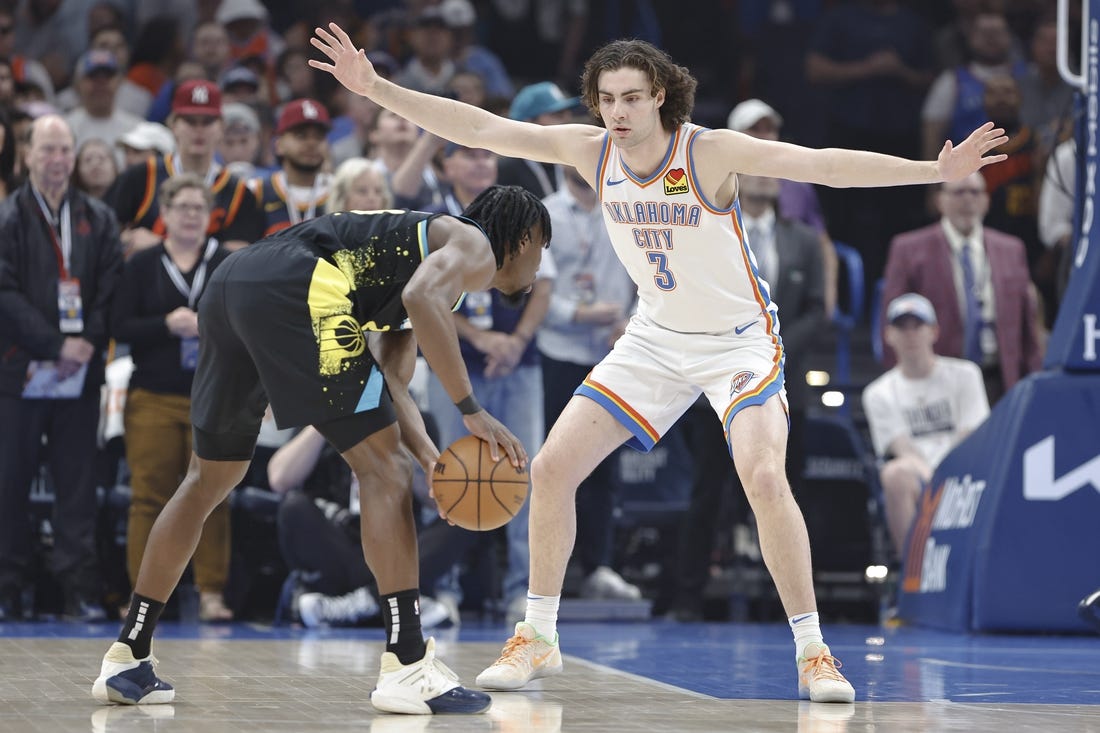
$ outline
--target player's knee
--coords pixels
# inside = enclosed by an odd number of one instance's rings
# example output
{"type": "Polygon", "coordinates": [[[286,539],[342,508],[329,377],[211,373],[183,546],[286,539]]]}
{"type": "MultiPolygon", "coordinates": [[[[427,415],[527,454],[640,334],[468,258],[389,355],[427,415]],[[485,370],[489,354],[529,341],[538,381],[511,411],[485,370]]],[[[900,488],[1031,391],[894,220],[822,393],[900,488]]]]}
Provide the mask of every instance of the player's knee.
{"type": "Polygon", "coordinates": [[[360,483],[362,487],[372,487],[373,490],[401,494],[406,493],[410,488],[413,470],[412,461],[404,452],[399,450],[379,457],[371,462],[358,476],[360,483]]]}
{"type": "Polygon", "coordinates": [[[790,493],[790,488],[783,466],[777,462],[774,466],[771,462],[761,461],[744,473],[741,478],[747,495],[753,503],[764,502],[775,502],[785,499],[790,493]]]}
{"type": "Polygon", "coordinates": [[[537,453],[530,463],[529,468],[529,474],[533,486],[537,484],[541,491],[547,492],[556,491],[564,491],[569,488],[570,478],[563,469],[567,464],[542,450],[537,453]]]}

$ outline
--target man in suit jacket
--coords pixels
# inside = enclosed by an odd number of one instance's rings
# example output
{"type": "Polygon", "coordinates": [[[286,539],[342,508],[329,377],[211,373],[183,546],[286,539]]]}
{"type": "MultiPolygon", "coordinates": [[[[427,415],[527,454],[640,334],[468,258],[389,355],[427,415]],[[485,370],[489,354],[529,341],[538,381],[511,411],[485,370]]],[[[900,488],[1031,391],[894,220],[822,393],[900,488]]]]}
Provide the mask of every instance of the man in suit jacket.
{"type": "MultiPolygon", "coordinates": [[[[1020,239],[981,225],[990,206],[983,176],[978,173],[961,180],[943,184],[936,198],[942,217],[938,223],[896,236],[892,242],[887,263],[882,303],[887,303],[907,292],[919,293],[931,301],[939,318],[940,335],[935,345],[936,354],[972,359],[982,367],[991,405],[1024,376],[1041,368],[1042,356],[1036,315],[1037,299],[1029,275],[1024,244],[1020,239]]],[[[884,360],[887,368],[897,363],[894,355],[888,351],[884,360]]]]}
{"type": "MultiPolygon", "coordinates": [[[[804,462],[803,439],[808,391],[805,379],[805,357],[818,333],[825,324],[825,280],[820,242],[816,231],[801,223],[777,215],[780,184],[778,179],[739,175],[739,195],[743,224],[760,274],[767,283],[771,299],[778,304],[785,358],[784,379],[788,402],[790,426],[787,455],[787,472],[796,494],[798,490],[804,462]]],[[[722,494],[740,488],[721,427],[705,399],[686,413],[684,424],[694,463],[691,503],[682,523],[671,613],[681,621],[701,619],[703,592],[708,576],[708,558],[712,550],[722,494]]],[[[747,521],[748,505],[737,491],[735,522],[742,525],[747,521]]]]}

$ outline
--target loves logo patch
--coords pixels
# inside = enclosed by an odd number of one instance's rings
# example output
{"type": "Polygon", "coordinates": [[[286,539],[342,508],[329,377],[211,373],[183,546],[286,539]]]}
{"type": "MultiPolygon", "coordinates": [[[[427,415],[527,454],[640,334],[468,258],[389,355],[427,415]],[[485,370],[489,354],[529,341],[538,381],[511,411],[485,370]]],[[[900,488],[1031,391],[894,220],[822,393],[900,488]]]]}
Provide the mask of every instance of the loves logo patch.
{"type": "Polygon", "coordinates": [[[676,195],[690,192],[685,172],[682,168],[676,168],[669,171],[663,178],[664,191],[666,195],[676,195]]]}
{"type": "Polygon", "coordinates": [[[729,394],[731,398],[736,394],[740,393],[748,384],[754,376],[754,372],[746,370],[737,373],[731,378],[730,385],[730,390],[729,394]]]}

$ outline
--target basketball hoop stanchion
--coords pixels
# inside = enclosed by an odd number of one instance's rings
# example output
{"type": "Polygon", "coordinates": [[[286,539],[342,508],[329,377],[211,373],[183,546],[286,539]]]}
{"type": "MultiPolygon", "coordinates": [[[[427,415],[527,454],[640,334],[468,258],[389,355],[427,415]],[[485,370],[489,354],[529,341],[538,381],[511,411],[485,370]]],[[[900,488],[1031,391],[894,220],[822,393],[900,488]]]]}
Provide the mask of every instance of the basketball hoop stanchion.
{"type": "Polygon", "coordinates": [[[1058,64],[1060,73],[1078,92],[1076,205],[1070,278],[1049,343],[1042,372],[1028,375],[998,402],[987,420],[940,462],[930,486],[923,492],[909,540],[898,603],[899,617],[909,623],[963,631],[1079,632],[1100,629],[1100,535],[1094,518],[1100,515],[1100,322],[1100,46],[1100,0],[1058,0],[1058,64]],[[1068,66],[1070,58],[1069,1],[1082,3],[1081,68],[1076,72],[1068,66]]]}

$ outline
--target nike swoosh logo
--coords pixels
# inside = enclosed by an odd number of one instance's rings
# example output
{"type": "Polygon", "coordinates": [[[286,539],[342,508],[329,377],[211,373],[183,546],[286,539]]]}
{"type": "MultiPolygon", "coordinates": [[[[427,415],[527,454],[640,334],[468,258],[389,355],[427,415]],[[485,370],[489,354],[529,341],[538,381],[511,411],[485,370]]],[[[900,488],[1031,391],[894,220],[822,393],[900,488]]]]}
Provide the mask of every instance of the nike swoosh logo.
{"type": "Polygon", "coordinates": [[[734,329],[736,334],[740,335],[747,330],[757,323],[759,319],[757,318],[748,323],[738,327],[734,329]]]}
{"type": "Polygon", "coordinates": [[[533,658],[532,662],[532,667],[537,668],[543,665],[553,654],[553,650],[552,650],[542,655],[538,655],[533,658]]]}
{"type": "Polygon", "coordinates": [[[611,186],[615,186],[624,183],[629,179],[624,178],[614,181],[610,179],[606,179],[606,185],[611,186]]]}
{"type": "Polygon", "coordinates": [[[797,624],[807,619],[811,618],[813,614],[808,614],[803,616],[797,617],[791,620],[791,624],[797,624]]]}

